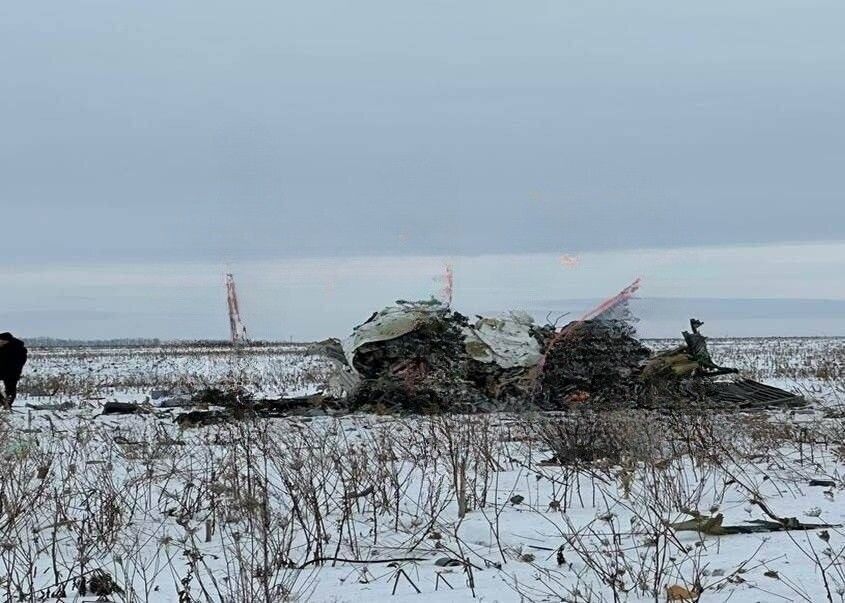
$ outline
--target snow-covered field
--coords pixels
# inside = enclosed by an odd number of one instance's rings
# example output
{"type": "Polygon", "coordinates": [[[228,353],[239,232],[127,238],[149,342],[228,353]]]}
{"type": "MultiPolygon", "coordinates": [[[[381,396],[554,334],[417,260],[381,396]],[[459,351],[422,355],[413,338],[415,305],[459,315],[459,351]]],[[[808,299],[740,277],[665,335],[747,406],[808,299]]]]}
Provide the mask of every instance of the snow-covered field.
{"type": "MultiPolygon", "coordinates": [[[[724,514],[723,525],[748,526],[747,520],[768,519],[759,503],[775,515],[809,523],[844,524],[845,412],[845,339],[711,340],[711,352],[718,363],[739,366],[747,376],[810,394],[819,401],[811,410],[787,414],[689,414],[628,411],[597,415],[491,415],[400,418],[368,415],[269,419],[182,430],[172,422],[173,409],[145,415],[99,416],[103,401],[150,401],[158,390],[241,386],[263,397],[303,394],[322,387],[329,368],[294,344],[269,345],[234,354],[228,348],[167,346],[161,348],[33,350],[15,409],[0,416],[0,596],[4,601],[99,600],[95,594],[79,595],[81,575],[88,593],[107,573],[120,588],[100,601],[360,601],[381,597],[399,601],[661,601],[685,589],[703,601],[845,601],[845,528],[721,535],[676,530],[667,524],[688,520],[693,509],[708,517],[724,514]],[[811,478],[834,483],[810,487],[811,478]]],[[[656,349],[676,342],[654,341],[656,349]]]]}
{"type": "Polygon", "coordinates": [[[307,345],[284,343],[251,346],[235,354],[229,346],[173,345],[158,347],[118,348],[66,348],[30,350],[25,379],[20,382],[19,389],[31,398],[49,397],[54,400],[89,401],[107,399],[111,396],[141,400],[153,390],[171,390],[179,387],[196,388],[206,386],[243,385],[259,396],[289,396],[312,391],[325,380],[327,365],[319,359],[306,354],[307,345]]]}

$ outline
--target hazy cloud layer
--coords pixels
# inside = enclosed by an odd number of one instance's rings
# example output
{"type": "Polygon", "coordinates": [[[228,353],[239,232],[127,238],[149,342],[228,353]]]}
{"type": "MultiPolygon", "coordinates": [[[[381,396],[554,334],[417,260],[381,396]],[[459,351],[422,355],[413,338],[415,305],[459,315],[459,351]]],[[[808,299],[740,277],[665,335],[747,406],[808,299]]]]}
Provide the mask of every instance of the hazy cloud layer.
{"type": "MultiPolygon", "coordinates": [[[[640,316],[643,336],[676,336],[692,315],[706,321],[709,335],[845,335],[845,281],[837,277],[845,272],[845,244],[747,246],[588,253],[567,259],[555,254],[464,256],[382,256],[237,262],[228,267],[235,272],[245,324],[254,338],[311,340],[344,335],[378,309],[398,299],[424,299],[442,292],[445,263],[454,266],[454,308],[469,315],[526,308],[542,320],[549,313],[571,312],[574,319],[601,299],[614,294],[637,277],[642,277],[642,298],[634,307],[640,316]]],[[[222,263],[109,263],[45,267],[19,266],[0,268],[3,295],[0,328],[25,335],[84,338],[138,337],[183,338],[224,338],[228,335],[222,263]]]]}

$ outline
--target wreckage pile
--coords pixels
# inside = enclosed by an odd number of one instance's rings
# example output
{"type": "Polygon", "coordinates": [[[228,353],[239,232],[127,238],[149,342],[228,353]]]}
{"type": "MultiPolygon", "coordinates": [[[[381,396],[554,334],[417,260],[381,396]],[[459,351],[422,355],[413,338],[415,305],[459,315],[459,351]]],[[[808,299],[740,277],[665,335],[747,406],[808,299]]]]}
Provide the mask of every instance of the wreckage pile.
{"type": "Polygon", "coordinates": [[[480,317],[474,322],[438,302],[400,302],[375,314],[354,330],[353,335],[342,344],[346,363],[340,370],[347,370],[351,386],[347,392],[352,409],[388,412],[471,412],[491,410],[560,409],[569,404],[588,401],[634,404],[640,389],[638,375],[652,352],[633,337],[633,329],[627,321],[613,318],[573,322],[559,331],[552,325],[538,326],[527,314],[515,313],[500,318],[480,317]]]}
{"type": "MultiPolygon", "coordinates": [[[[685,344],[656,355],[636,338],[627,302],[635,288],[630,287],[583,319],[558,328],[553,324],[537,325],[528,314],[516,312],[498,318],[477,316],[474,321],[436,300],[420,302],[400,301],[374,314],[343,341],[332,339],[312,345],[309,353],[323,355],[336,369],[324,391],[315,395],[275,400],[254,400],[249,392],[209,390],[173,396],[159,402],[160,407],[202,407],[177,416],[176,421],[188,427],[254,416],[285,416],[293,414],[341,414],[349,412],[402,413],[463,413],[538,410],[568,410],[588,403],[591,409],[687,407],[691,405],[741,409],[797,407],[807,403],[801,396],[747,379],[723,377],[738,371],[716,365],[708,353],[705,338],[697,331],[702,322],[691,319],[692,332],[683,332],[685,344]]],[[[134,404],[109,403],[103,412],[125,414],[150,410],[134,404]]]]}
{"type": "Polygon", "coordinates": [[[687,344],[663,354],[654,354],[636,338],[626,298],[585,320],[575,321],[559,329],[552,325],[537,325],[525,313],[511,313],[503,318],[477,317],[474,322],[440,302],[400,302],[372,315],[343,342],[328,343],[322,351],[336,360],[349,410],[383,412],[471,412],[501,410],[560,410],[588,402],[593,407],[651,407],[690,403],[741,407],[802,405],[806,401],[785,391],[747,380],[729,381],[711,379],[716,375],[734,374],[736,370],[717,366],[707,352],[704,338],[696,331],[701,322],[692,320],[693,333],[683,332],[687,344]]]}
{"type": "Polygon", "coordinates": [[[341,344],[345,362],[339,369],[346,372],[346,394],[351,409],[386,412],[471,412],[495,410],[515,399],[523,400],[533,394],[537,366],[542,356],[542,342],[549,334],[536,329],[530,317],[517,313],[501,319],[478,317],[476,322],[438,302],[400,302],[375,314],[355,329],[352,335],[341,344]]]}
{"type": "Polygon", "coordinates": [[[593,404],[611,404],[632,403],[640,398],[642,387],[638,376],[645,362],[651,355],[651,351],[635,338],[633,328],[624,321],[596,319],[571,323],[564,328],[557,342],[547,342],[548,350],[540,379],[543,406],[547,408],[559,408],[568,403],[589,401],[593,404]]]}
{"type": "MultiPolygon", "coordinates": [[[[469,363],[465,349],[463,331],[469,324],[465,317],[441,307],[431,307],[409,323],[414,329],[392,339],[368,340],[356,348],[351,358],[352,366],[360,381],[352,393],[355,406],[359,409],[386,411],[400,409],[412,412],[435,412],[453,408],[466,408],[485,400],[477,384],[471,379],[469,363]]],[[[391,321],[390,327],[395,327],[399,321],[391,321]]]]}

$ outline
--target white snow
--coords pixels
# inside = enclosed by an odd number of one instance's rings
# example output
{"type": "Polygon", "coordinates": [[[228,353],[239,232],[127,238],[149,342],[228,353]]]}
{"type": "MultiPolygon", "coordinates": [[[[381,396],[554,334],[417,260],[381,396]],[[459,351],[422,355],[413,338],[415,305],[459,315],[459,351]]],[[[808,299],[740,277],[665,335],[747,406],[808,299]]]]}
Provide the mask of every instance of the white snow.
{"type": "MultiPolygon", "coordinates": [[[[175,410],[137,416],[97,416],[104,400],[148,401],[155,389],[237,384],[265,397],[315,392],[326,383],[327,363],[305,356],[300,346],[278,345],[234,353],[226,348],[176,347],[137,349],[33,351],[14,411],[0,417],[0,595],[11,600],[55,597],[56,582],[100,566],[128,591],[114,601],[179,601],[178,591],[187,589],[195,601],[364,601],[379,598],[408,601],[614,601],[614,581],[619,601],[664,601],[666,586],[703,587],[702,601],[809,601],[842,600],[845,592],[845,532],[840,528],[819,530],[721,536],[671,531],[663,523],[687,520],[684,509],[724,515],[724,525],[744,525],[748,519],[768,519],[752,500],[761,499],[774,513],[806,522],[845,523],[842,495],[845,423],[836,412],[843,389],[844,340],[838,339],[711,340],[711,351],[718,364],[740,366],[750,377],[813,394],[820,402],[811,413],[755,415],[676,420],[647,413],[618,414],[628,457],[578,468],[544,464],[552,455],[549,439],[540,436],[556,415],[423,417],[348,416],[262,420],[181,431],[170,419],[175,410]],[[71,402],[70,410],[41,411],[26,406],[71,402]],[[809,487],[812,477],[833,480],[835,487],[809,487]],[[356,561],[314,563],[316,556],[356,561]],[[455,566],[437,565],[444,557],[458,560],[455,566]]],[[[65,601],[96,600],[67,584],[65,601]]]]}

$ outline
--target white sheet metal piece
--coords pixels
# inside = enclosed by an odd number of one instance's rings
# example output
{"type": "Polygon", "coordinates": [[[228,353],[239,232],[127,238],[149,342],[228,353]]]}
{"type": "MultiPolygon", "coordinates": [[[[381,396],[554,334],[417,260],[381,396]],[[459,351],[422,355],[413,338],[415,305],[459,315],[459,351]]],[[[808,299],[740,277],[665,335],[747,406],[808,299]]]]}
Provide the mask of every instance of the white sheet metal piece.
{"type": "MultiPolygon", "coordinates": [[[[466,351],[470,357],[480,362],[496,364],[504,368],[536,366],[542,355],[540,344],[530,335],[533,319],[525,312],[511,312],[506,318],[481,318],[474,324],[463,329],[466,351]]],[[[428,302],[401,302],[383,309],[366,322],[356,327],[350,337],[343,341],[342,347],[350,367],[354,367],[353,361],[356,350],[368,343],[391,340],[411,332],[424,322],[449,311],[448,307],[436,301],[428,302]]]]}
{"type": "Polygon", "coordinates": [[[356,350],[365,344],[394,339],[413,331],[421,324],[437,314],[442,314],[448,311],[447,307],[438,301],[429,302],[400,302],[395,306],[389,306],[377,313],[366,322],[354,328],[352,334],[342,342],[342,347],[349,366],[354,368],[353,358],[356,350]]]}
{"type": "Polygon", "coordinates": [[[522,367],[527,368],[537,365],[542,355],[540,345],[530,332],[534,320],[525,312],[511,312],[507,318],[481,318],[471,327],[464,329],[465,345],[468,354],[477,361],[487,363],[494,363],[504,368],[522,367]]]}

